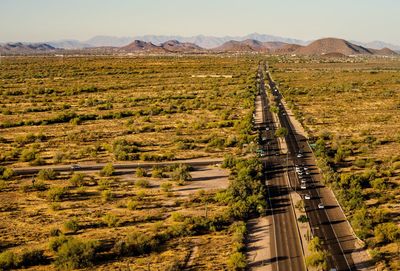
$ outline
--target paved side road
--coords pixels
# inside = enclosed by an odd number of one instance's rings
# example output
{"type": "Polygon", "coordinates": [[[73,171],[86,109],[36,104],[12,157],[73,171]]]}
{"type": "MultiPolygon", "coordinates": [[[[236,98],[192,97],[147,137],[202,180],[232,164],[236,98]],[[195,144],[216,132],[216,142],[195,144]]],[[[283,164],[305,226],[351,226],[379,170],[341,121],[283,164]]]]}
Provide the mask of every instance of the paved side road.
{"type": "MultiPolygon", "coordinates": [[[[219,164],[224,160],[221,158],[203,158],[201,159],[184,160],[180,160],[165,162],[148,162],[150,163],[142,162],[133,162],[117,163],[113,163],[114,169],[134,169],[139,167],[144,168],[151,168],[155,166],[168,166],[176,164],[184,164],[192,166],[203,166],[219,164]]],[[[15,174],[20,175],[30,175],[38,173],[41,169],[52,169],[59,172],[80,171],[91,171],[100,170],[108,163],[96,163],[94,164],[78,164],[79,168],[72,169],[72,166],[77,164],[54,166],[23,167],[24,168],[13,168],[15,174]]]]}

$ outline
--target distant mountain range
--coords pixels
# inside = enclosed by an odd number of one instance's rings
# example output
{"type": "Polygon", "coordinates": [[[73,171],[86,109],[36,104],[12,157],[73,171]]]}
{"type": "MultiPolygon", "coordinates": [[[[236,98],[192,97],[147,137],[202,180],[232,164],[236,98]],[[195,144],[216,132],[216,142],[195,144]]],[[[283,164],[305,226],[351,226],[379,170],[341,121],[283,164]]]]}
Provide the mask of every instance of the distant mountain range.
{"type": "MultiPolygon", "coordinates": [[[[163,35],[150,35],[126,37],[100,36],[96,36],[86,41],[68,40],[50,41],[45,43],[57,48],[72,49],[79,49],[91,47],[101,47],[105,46],[120,47],[124,46],[136,40],[140,40],[153,43],[153,44],[158,45],[171,40],[176,40],[180,42],[193,43],[203,48],[210,49],[220,46],[226,42],[233,40],[237,41],[252,40],[257,40],[261,42],[282,42],[290,44],[307,45],[313,41],[308,41],[264,34],[253,33],[245,36],[227,36],[221,37],[200,35],[189,37],[174,35],[169,36],[163,35]]],[[[366,43],[354,41],[349,41],[355,44],[374,49],[379,49],[388,48],[392,50],[400,50],[400,45],[396,45],[380,41],[374,41],[366,43]]]]}
{"type": "MultiPolygon", "coordinates": [[[[369,55],[392,56],[398,55],[395,51],[388,48],[378,49],[368,48],[342,39],[332,38],[324,38],[312,42],[307,45],[302,45],[280,41],[262,41],[254,39],[239,40],[229,40],[220,45],[210,49],[202,47],[192,42],[183,42],[176,40],[170,40],[157,44],[152,42],[141,40],[135,40],[124,46],[105,46],[89,47],[81,49],[62,49],[46,43],[31,44],[17,43],[11,43],[0,45],[0,53],[9,55],[18,54],[41,54],[45,53],[74,54],[115,54],[138,53],[152,53],[156,54],[173,53],[255,53],[282,54],[300,55],[315,56],[325,56],[342,57],[354,55],[369,55]]],[[[73,45],[74,43],[64,41],[65,44],[73,45]]],[[[264,40],[270,38],[263,36],[264,40]]],[[[98,44],[102,44],[98,39],[98,44]]],[[[120,40],[121,43],[125,40],[120,40]]]]}
{"type": "Polygon", "coordinates": [[[167,36],[165,35],[150,35],[127,37],[100,36],[96,36],[86,41],[68,40],[53,41],[45,42],[48,44],[57,48],[72,49],[80,49],[90,47],[101,47],[105,46],[122,47],[136,40],[140,40],[153,43],[153,44],[158,45],[171,40],[175,40],[186,43],[193,43],[203,48],[209,49],[217,47],[228,41],[232,40],[241,41],[249,39],[257,40],[263,42],[275,41],[295,44],[306,45],[308,42],[297,39],[287,38],[263,34],[253,33],[245,36],[227,36],[221,37],[200,35],[189,37],[174,35],[167,36]]]}

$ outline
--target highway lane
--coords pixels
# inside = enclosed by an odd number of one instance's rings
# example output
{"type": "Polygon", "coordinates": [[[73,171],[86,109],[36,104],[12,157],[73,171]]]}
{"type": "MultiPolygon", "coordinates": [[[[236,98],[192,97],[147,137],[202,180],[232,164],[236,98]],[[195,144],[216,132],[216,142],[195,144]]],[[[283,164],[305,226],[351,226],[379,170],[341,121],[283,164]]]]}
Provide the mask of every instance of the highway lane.
{"type": "MultiPolygon", "coordinates": [[[[315,176],[311,175],[311,179],[307,183],[307,189],[303,194],[311,194],[311,200],[305,200],[307,214],[309,218],[311,227],[313,234],[323,240],[325,247],[331,254],[328,258],[328,264],[330,268],[335,268],[338,270],[355,270],[352,263],[350,256],[346,256],[345,249],[344,250],[325,208],[319,208],[318,204],[325,200],[321,197],[321,189],[323,186],[315,180],[315,176]]],[[[318,175],[312,155],[311,150],[304,151],[304,142],[300,143],[290,122],[287,112],[281,102],[282,96],[277,88],[275,83],[272,80],[268,72],[267,76],[272,90],[279,106],[279,120],[282,126],[288,129],[288,134],[286,137],[290,160],[288,162],[291,177],[290,179],[292,187],[298,191],[300,188],[300,182],[298,176],[293,170],[294,165],[312,167],[313,173],[318,175]],[[302,153],[303,157],[297,157],[297,153],[302,153]]],[[[305,139],[301,139],[303,142],[305,139]]]]}
{"type": "Polygon", "coordinates": [[[271,112],[269,110],[269,103],[266,94],[263,73],[260,68],[259,72],[261,96],[263,111],[263,117],[264,123],[259,127],[261,134],[261,146],[265,152],[266,156],[263,160],[265,170],[265,177],[267,182],[268,198],[270,208],[268,214],[272,216],[273,228],[271,234],[272,262],[272,269],[280,271],[300,271],[307,270],[305,266],[302,248],[295,215],[292,202],[289,195],[290,189],[288,185],[288,180],[285,174],[285,168],[282,167],[283,159],[279,154],[279,146],[277,140],[274,135],[275,128],[271,112]]]}

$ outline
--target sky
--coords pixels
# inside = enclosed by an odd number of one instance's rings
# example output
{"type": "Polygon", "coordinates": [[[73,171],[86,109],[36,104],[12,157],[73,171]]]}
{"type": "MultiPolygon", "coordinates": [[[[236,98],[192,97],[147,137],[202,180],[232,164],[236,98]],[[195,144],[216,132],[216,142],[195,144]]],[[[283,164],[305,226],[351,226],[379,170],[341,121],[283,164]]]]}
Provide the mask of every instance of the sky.
{"type": "Polygon", "coordinates": [[[149,34],[160,35],[174,35],[191,36],[200,34],[218,36],[241,36],[256,32],[262,34],[267,34],[309,40],[325,37],[335,37],[364,42],[379,40],[400,45],[400,0],[196,0],[48,0],[0,0],[0,42],[30,41],[35,42],[69,39],[87,40],[97,35],[122,36],[133,36],[149,34]]]}

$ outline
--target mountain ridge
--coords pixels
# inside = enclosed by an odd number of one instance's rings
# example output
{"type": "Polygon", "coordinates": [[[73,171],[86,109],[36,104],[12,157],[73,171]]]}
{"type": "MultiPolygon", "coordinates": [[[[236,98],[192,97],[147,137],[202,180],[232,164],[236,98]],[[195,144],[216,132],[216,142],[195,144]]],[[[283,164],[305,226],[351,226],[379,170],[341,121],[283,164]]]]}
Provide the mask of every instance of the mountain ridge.
{"type": "MultiPolygon", "coordinates": [[[[262,42],[283,42],[291,44],[303,45],[307,45],[316,40],[303,41],[304,40],[265,34],[252,33],[244,36],[223,36],[201,35],[190,36],[170,35],[143,35],[119,37],[103,35],[95,36],[85,41],[71,40],[66,39],[57,41],[44,42],[56,48],[73,49],[80,49],[88,47],[100,47],[105,46],[122,47],[136,40],[140,40],[148,42],[151,42],[156,45],[160,45],[166,41],[175,40],[184,43],[184,42],[193,43],[205,49],[211,49],[220,46],[224,43],[231,40],[242,41],[249,39],[253,39],[262,42]]],[[[361,42],[349,40],[351,43],[368,48],[377,49],[382,49],[386,47],[392,50],[399,51],[400,49],[400,45],[397,45],[381,41],[361,42]]]]}

